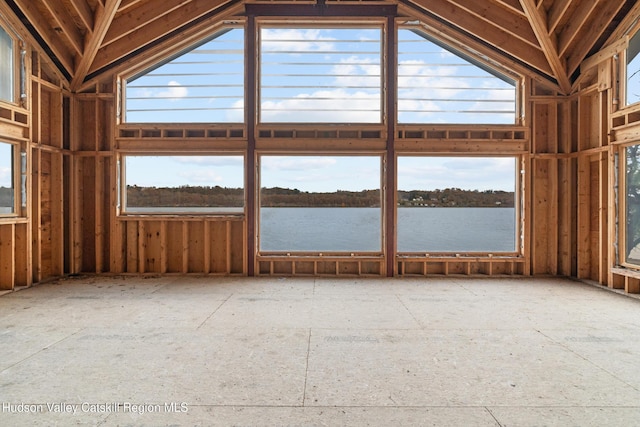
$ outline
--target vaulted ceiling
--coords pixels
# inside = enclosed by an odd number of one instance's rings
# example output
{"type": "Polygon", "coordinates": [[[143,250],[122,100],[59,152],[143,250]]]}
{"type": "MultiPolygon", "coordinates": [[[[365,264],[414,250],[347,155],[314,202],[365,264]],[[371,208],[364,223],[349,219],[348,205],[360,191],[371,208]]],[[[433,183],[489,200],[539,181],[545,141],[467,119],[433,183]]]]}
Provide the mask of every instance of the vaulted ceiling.
{"type": "MultiPolygon", "coordinates": [[[[399,15],[419,18],[438,33],[455,39],[537,78],[555,85],[561,93],[569,93],[580,72],[580,66],[584,59],[595,53],[609,41],[621,36],[640,14],[640,2],[636,0],[401,0],[381,1],[318,0],[319,5],[329,8],[334,7],[358,16],[358,8],[370,5],[397,5],[399,15]]],[[[166,48],[185,33],[203,32],[214,23],[243,14],[247,3],[271,4],[282,3],[316,4],[310,0],[297,1],[189,0],[1,0],[22,21],[68,80],[72,90],[78,90],[127,61],[133,61],[150,50],[166,48]]]]}

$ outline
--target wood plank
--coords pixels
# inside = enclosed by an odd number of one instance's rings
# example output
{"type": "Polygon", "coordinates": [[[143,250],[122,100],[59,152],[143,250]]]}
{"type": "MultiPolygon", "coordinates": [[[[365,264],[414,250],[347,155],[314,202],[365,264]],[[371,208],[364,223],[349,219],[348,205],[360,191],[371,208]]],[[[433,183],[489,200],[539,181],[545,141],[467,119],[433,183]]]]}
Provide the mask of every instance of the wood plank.
{"type": "Polygon", "coordinates": [[[227,262],[230,243],[228,240],[227,221],[209,221],[210,233],[210,238],[209,242],[210,248],[210,271],[213,273],[228,273],[228,267],[227,262]]]}
{"type": "Polygon", "coordinates": [[[528,19],[521,13],[515,13],[509,8],[496,7],[496,5],[489,1],[465,0],[449,0],[450,2],[467,11],[479,19],[490,25],[496,25],[498,22],[502,28],[517,38],[528,43],[533,46],[538,46],[536,35],[528,19]]]}
{"type": "Polygon", "coordinates": [[[135,5],[135,7],[120,8],[114,18],[103,40],[103,47],[119,39],[124,37],[158,19],[191,2],[193,0],[163,0],[161,9],[157,3],[152,1],[140,2],[135,5]]]}
{"type": "Polygon", "coordinates": [[[188,239],[189,245],[188,270],[189,273],[205,273],[205,268],[204,264],[205,256],[205,243],[204,234],[205,224],[204,220],[188,222],[189,231],[189,235],[188,239]]]}
{"type": "Polygon", "coordinates": [[[567,62],[567,71],[571,74],[578,68],[598,40],[609,26],[614,18],[623,6],[623,2],[605,1],[601,5],[594,13],[589,20],[579,31],[579,36],[571,46],[571,50],[566,52],[567,62]]]}
{"type": "Polygon", "coordinates": [[[139,272],[138,267],[138,244],[139,238],[138,233],[139,233],[137,221],[125,221],[126,233],[126,273],[135,273],[139,272]]]}
{"type": "MultiPolygon", "coordinates": [[[[490,25],[458,7],[454,7],[446,0],[415,0],[414,3],[449,23],[454,28],[458,27],[484,41],[494,48],[501,50],[548,75],[552,75],[553,71],[540,47],[516,38],[510,33],[502,28],[495,25],[490,25]]],[[[451,34],[451,28],[443,28],[446,34],[451,34]]],[[[488,51],[486,44],[482,51],[488,51]]]]}
{"type": "Polygon", "coordinates": [[[87,33],[92,33],[94,25],[94,19],[93,12],[90,7],[86,0],[68,0],[73,7],[76,12],[83,22],[85,26],[87,33]]]}
{"type": "MultiPolygon", "coordinates": [[[[205,15],[210,13],[228,1],[224,0],[193,0],[184,7],[180,8],[145,26],[129,33],[126,38],[119,39],[99,49],[95,54],[95,59],[92,63],[89,72],[92,73],[99,69],[128,55],[138,49],[144,46],[205,15]]],[[[175,40],[171,40],[168,45],[175,45],[175,40]]]]}
{"type": "Polygon", "coordinates": [[[95,204],[94,213],[94,228],[93,232],[95,236],[94,238],[95,252],[95,273],[101,273],[105,271],[105,266],[103,262],[104,257],[105,219],[103,213],[103,206],[107,199],[105,196],[104,179],[105,172],[104,163],[104,158],[100,157],[95,157],[95,176],[93,196],[93,200],[87,200],[87,202],[91,202],[95,204]]]}
{"type": "Polygon", "coordinates": [[[553,71],[553,74],[558,82],[559,86],[564,94],[569,94],[571,90],[571,86],[565,65],[560,58],[555,40],[551,38],[546,24],[547,20],[542,11],[537,8],[533,0],[520,0],[523,9],[529,18],[530,23],[534,33],[553,71]]]}
{"type": "Polygon", "coordinates": [[[78,29],[73,18],[62,4],[60,1],[44,1],[42,2],[52,16],[57,26],[53,28],[59,33],[58,37],[65,37],[69,42],[69,43],[75,50],[78,55],[82,55],[83,51],[83,37],[81,33],[78,29]]]}
{"type": "Polygon", "coordinates": [[[163,221],[166,229],[166,237],[163,242],[166,247],[164,257],[166,265],[165,272],[174,273],[183,273],[184,251],[183,251],[185,243],[183,231],[184,229],[184,222],[170,221],[163,221]]]}
{"type": "Polygon", "coordinates": [[[64,234],[65,230],[64,223],[65,212],[64,207],[63,155],[59,153],[52,154],[50,179],[51,181],[51,237],[52,259],[52,276],[62,276],[64,273],[64,262],[65,246],[64,234]]]}
{"type": "Polygon", "coordinates": [[[121,0],[105,0],[104,6],[99,2],[95,15],[95,20],[96,24],[92,34],[88,34],[88,38],[85,42],[84,52],[76,68],[74,69],[75,73],[71,83],[71,91],[77,91],[86,77],[90,68],[96,57],[97,53],[110,26],[120,4],[121,0]]]}
{"type": "Polygon", "coordinates": [[[30,248],[29,232],[30,228],[28,223],[22,223],[20,224],[16,224],[15,233],[15,251],[14,249],[15,257],[15,286],[31,286],[30,248]]]}
{"type": "Polygon", "coordinates": [[[567,11],[573,0],[554,0],[551,4],[547,14],[548,29],[549,33],[555,32],[559,23],[562,19],[567,11]]]}
{"type": "Polygon", "coordinates": [[[591,265],[591,248],[590,241],[591,236],[590,211],[589,212],[591,198],[590,189],[590,162],[588,156],[581,156],[578,161],[578,200],[577,219],[578,223],[577,236],[577,277],[581,279],[587,279],[590,277],[591,265]]]}
{"type": "MultiPolygon", "coordinates": [[[[584,28],[586,23],[600,2],[600,0],[594,0],[580,3],[578,7],[574,8],[570,18],[562,29],[558,37],[558,55],[561,57],[565,56],[576,39],[582,28],[584,28]]],[[[611,3],[616,3],[615,1],[605,0],[611,3]]]]}
{"type": "Polygon", "coordinates": [[[15,236],[15,224],[0,224],[0,290],[13,290],[15,286],[15,257],[16,253],[15,236]]]}
{"type": "Polygon", "coordinates": [[[37,7],[37,3],[32,0],[20,0],[18,5],[31,24],[39,34],[58,59],[67,72],[72,73],[74,69],[74,55],[63,42],[46,17],[41,14],[37,7]]]}

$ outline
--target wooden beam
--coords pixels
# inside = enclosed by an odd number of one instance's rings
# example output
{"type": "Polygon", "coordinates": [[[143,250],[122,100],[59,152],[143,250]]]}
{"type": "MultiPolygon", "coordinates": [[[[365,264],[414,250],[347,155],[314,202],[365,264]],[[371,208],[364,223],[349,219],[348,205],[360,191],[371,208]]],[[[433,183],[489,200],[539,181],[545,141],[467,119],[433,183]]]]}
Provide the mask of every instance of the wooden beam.
{"type": "Polygon", "coordinates": [[[593,16],[594,19],[586,24],[582,34],[572,46],[570,53],[567,57],[567,70],[570,75],[577,69],[601,36],[624,4],[621,2],[608,1],[600,4],[603,6],[593,16]]]}
{"type": "MultiPolygon", "coordinates": [[[[581,7],[577,7],[571,17],[558,36],[558,56],[565,56],[569,50],[580,31],[580,30],[584,28],[585,24],[600,2],[599,0],[592,1],[579,3],[581,7]]],[[[612,0],[607,0],[607,2],[616,3],[612,0]]]]}
{"type": "Polygon", "coordinates": [[[540,10],[536,6],[533,0],[520,0],[523,9],[529,18],[531,25],[536,36],[551,67],[561,89],[565,94],[569,94],[571,90],[571,86],[567,72],[565,67],[558,55],[556,45],[549,35],[546,23],[546,18],[540,10]]]}
{"type": "Polygon", "coordinates": [[[130,8],[124,13],[118,12],[114,18],[112,24],[106,34],[103,41],[103,47],[115,41],[124,37],[137,30],[187,4],[193,0],[163,0],[161,9],[156,2],[149,2],[143,3],[138,7],[130,8]]]}
{"type": "Polygon", "coordinates": [[[93,32],[86,41],[86,45],[84,50],[84,54],[75,70],[75,74],[71,83],[71,90],[74,91],[78,89],[84,80],[90,67],[93,62],[105,36],[110,26],[120,4],[121,0],[106,0],[104,7],[99,3],[96,11],[95,18],[96,25],[93,32]]]}
{"type": "Polygon", "coordinates": [[[519,1],[520,0],[493,0],[499,3],[500,3],[502,7],[507,7],[513,11],[523,15],[524,16],[526,15],[525,14],[519,1]]]}
{"type": "Polygon", "coordinates": [[[74,48],[78,55],[82,55],[83,51],[83,37],[76,25],[72,17],[60,2],[59,0],[55,1],[50,0],[42,2],[53,17],[57,25],[54,30],[63,34],[64,34],[69,41],[71,46],[74,48]]]}
{"type": "Polygon", "coordinates": [[[62,66],[69,72],[73,71],[74,58],[72,52],[62,42],[58,34],[53,29],[51,25],[47,20],[40,12],[37,8],[33,0],[22,0],[16,2],[19,7],[35,30],[42,38],[44,42],[51,51],[57,58],[62,66]]]}
{"type": "Polygon", "coordinates": [[[555,0],[551,5],[547,13],[547,26],[550,33],[554,33],[559,23],[567,11],[573,0],[555,0]]]}
{"type": "Polygon", "coordinates": [[[526,16],[521,13],[512,13],[508,8],[497,7],[489,2],[480,2],[476,0],[448,0],[452,3],[456,3],[460,7],[479,19],[490,25],[497,25],[501,23],[500,27],[514,36],[524,41],[537,48],[538,46],[538,40],[528,21],[526,16]]]}
{"type": "MultiPolygon", "coordinates": [[[[512,34],[497,26],[487,24],[459,7],[452,7],[452,4],[445,0],[409,0],[405,3],[413,3],[429,15],[436,16],[440,19],[446,21],[449,28],[459,28],[461,32],[465,32],[482,41],[493,49],[503,52],[519,60],[540,72],[552,76],[553,72],[541,48],[532,45],[516,38],[512,34]]],[[[485,45],[483,51],[488,50],[485,45]]]]}
{"type": "MultiPolygon", "coordinates": [[[[168,14],[146,26],[133,32],[125,39],[120,39],[100,49],[96,56],[89,73],[93,73],[102,68],[157,40],[183,26],[215,10],[217,6],[222,6],[229,1],[223,0],[217,0],[213,2],[209,0],[194,0],[185,6],[168,14]]],[[[168,44],[174,45],[177,43],[175,39],[168,44]]],[[[208,22],[208,26],[211,27],[211,22],[208,22]]],[[[219,20],[215,17],[214,21],[219,20]]]]}
{"type": "Polygon", "coordinates": [[[94,26],[94,19],[93,12],[90,7],[86,0],[68,0],[72,6],[83,22],[87,30],[87,33],[92,33],[94,26]]]}

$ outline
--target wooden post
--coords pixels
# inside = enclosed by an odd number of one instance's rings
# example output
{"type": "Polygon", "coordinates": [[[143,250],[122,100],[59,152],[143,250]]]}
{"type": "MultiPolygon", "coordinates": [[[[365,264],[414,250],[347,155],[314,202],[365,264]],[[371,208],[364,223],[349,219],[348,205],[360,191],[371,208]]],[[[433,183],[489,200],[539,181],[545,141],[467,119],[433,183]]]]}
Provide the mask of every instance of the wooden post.
{"type": "Polygon", "coordinates": [[[245,190],[246,215],[245,217],[247,233],[247,276],[255,276],[256,250],[256,228],[257,208],[256,204],[259,190],[256,185],[256,139],[255,135],[257,103],[256,97],[257,77],[257,68],[256,64],[258,52],[256,42],[256,28],[255,15],[250,14],[247,18],[245,37],[245,56],[246,60],[245,71],[245,120],[247,127],[247,151],[245,171],[246,175],[245,190]]]}
{"type": "Polygon", "coordinates": [[[396,189],[397,185],[395,143],[395,134],[396,112],[397,108],[396,101],[397,86],[396,81],[396,22],[394,16],[388,16],[386,32],[386,62],[385,86],[386,88],[385,117],[387,128],[386,171],[385,175],[384,202],[384,214],[385,220],[384,235],[386,264],[385,268],[387,277],[394,277],[396,266],[395,260],[396,256],[396,189]]]}

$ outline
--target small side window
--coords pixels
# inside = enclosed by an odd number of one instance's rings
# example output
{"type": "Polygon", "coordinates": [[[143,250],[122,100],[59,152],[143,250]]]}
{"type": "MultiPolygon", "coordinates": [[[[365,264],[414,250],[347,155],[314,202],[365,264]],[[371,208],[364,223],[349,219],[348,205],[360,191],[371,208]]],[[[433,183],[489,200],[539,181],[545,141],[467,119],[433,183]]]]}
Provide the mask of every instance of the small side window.
{"type": "Polygon", "coordinates": [[[16,213],[15,167],[14,152],[14,145],[0,141],[0,216],[11,215],[16,213]]]}
{"type": "Polygon", "coordinates": [[[640,30],[630,39],[628,48],[627,49],[626,82],[627,80],[626,89],[626,101],[627,105],[631,105],[640,101],[640,30]]]}
{"type": "Polygon", "coordinates": [[[5,29],[0,26],[0,101],[15,102],[15,40],[5,29]]]}

